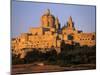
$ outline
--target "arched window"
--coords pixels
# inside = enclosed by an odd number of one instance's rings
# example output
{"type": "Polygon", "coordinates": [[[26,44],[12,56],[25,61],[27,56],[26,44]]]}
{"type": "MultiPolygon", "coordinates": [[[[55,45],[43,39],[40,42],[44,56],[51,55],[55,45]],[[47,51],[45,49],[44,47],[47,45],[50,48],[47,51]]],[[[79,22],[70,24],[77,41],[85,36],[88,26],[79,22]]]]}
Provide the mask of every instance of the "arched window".
{"type": "Polygon", "coordinates": [[[68,35],[68,40],[73,40],[73,36],[72,35],[68,35]]]}
{"type": "Polygon", "coordinates": [[[92,39],[93,40],[95,40],[95,36],[93,34],[92,39]]]}

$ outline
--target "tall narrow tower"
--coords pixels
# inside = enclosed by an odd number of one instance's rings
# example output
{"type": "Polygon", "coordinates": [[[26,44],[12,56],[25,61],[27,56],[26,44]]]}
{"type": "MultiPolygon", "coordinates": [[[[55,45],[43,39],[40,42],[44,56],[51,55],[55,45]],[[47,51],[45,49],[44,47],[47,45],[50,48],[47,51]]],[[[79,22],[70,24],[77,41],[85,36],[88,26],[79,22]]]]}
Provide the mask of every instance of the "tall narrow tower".
{"type": "Polygon", "coordinates": [[[67,23],[67,27],[71,29],[75,29],[74,26],[74,24],[71,16],[70,16],[67,23]]]}
{"type": "Polygon", "coordinates": [[[55,22],[56,29],[59,30],[60,29],[60,25],[58,17],[56,17],[55,22]]]}

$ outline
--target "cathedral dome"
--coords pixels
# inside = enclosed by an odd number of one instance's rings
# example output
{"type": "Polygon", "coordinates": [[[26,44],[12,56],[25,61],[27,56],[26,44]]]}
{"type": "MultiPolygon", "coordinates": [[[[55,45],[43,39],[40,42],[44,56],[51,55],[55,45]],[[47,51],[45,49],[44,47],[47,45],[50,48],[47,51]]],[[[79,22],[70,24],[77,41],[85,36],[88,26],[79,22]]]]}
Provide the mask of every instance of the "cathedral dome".
{"type": "Polygon", "coordinates": [[[55,18],[51,13],[49,9],[47,9],[44,13],[41,18],[41,23],[42,27],[46,27],[46,28],[50,27],[54,27],[55,22],[55,18]]]}

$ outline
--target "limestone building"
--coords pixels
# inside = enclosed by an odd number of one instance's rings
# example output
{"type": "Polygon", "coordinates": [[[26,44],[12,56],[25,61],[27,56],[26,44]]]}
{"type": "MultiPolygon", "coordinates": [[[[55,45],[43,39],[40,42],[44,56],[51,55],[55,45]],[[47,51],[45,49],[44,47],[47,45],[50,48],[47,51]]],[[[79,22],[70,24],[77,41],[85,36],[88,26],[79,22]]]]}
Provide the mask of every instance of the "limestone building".
{"type": "Polygon", "coordinates": [[[30,48],[28,49],[33,48],[51,48],[53,46],[55,48],[60,48],[61,41],[62,41],[63,39],[66,44],[71,44],[71,45],[76,43],[80,44],[80,46],[86,45],[89,46],[94,46],[95,44],[95,33],[85,33],[76,29],[74,26],[74,23],[71,16],[69,18],[66,24],[67,25],[64,25],[61,29],[60,24],[58,17],[56,17],[53,15],[51,13],[49,9],[47,9],[47,11],[42,15],[40,21],[41,19],[41,25],[38,27],[32,27],[30,28],[28,33],[24,33],[20,34],[21,35],[16,38],[12,39],[11,44],[12,42],[12,50],[13,50],[12,52],[16,54],[23,53],[23,50],[21,49],[30,48]]]}

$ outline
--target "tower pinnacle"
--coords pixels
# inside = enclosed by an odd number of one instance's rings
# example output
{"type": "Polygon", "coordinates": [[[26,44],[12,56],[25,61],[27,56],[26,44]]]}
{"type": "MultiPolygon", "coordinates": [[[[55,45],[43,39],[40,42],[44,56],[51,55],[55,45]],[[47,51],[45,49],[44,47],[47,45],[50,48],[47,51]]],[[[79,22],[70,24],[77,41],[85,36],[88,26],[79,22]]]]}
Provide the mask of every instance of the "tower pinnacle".
{"type": "Polygon", "coordinates": [[[70,15],[68,22],[72,23],[72,17],[70,15]]]}
{"type": "Polygon", "coordinates": [[[60,25],[58,17],[56,17],[55,20],[56,29],[60,29],[60,25]]]}

